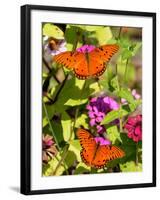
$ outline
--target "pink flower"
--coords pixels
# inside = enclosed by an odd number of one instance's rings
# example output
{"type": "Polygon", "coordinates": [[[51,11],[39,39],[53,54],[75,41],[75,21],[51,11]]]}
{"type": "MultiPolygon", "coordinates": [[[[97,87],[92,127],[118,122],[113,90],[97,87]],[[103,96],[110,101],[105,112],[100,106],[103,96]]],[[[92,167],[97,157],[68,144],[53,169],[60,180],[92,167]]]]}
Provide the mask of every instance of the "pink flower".
{"type": "Polygon", "coordinates": [[[128,132],[128,137],[133,139],[134,142],[137,142],[142,140],[142,115],[136,115],[138,116],[130,117],[128,118],[127,122],[124,126],[124,127],[128,132]]]}
{"type": "Polygon", "coordinates": [[[101,134],[105,132],[105,127],[101,125],[100,124],[104,118],[107,113],[113,110],[117,110],[119,108],[119,104],[113,99],[111,97],[105,96],[103,97],[95,97],[91,99],[89,104],[86,107],[87,111],[88,109],[88,113],[90,120],[90,126],[96,126],[97,130],[98,133],[101,134]]]}
{"type": "Polygon", "coordinates": [[[81,46],[81,47],[76,49],[77,52],[86,53],[88,53],[94,50],[95,48],[95,46],[93,45],[86,45],[88,44],[81,46]]]}
{"type": "Polygon", "coordinates": [[[42,144],[42,149],[43,147],[42,152],[42,157],[43,163],[48,163],[49,159],[53,157],[57,154],[57,150],[55,144],[53,140],[53,137],[47,134],[48,135],[44,135],[43,133],[42,144]]]}
{"type": "Polygon", "coordinates": [[[111,145],[111,142],[107,139],[102,138],[104,137],[96,137],[94,138],[97,144],[98,143],[101,145],[111,145]]]}

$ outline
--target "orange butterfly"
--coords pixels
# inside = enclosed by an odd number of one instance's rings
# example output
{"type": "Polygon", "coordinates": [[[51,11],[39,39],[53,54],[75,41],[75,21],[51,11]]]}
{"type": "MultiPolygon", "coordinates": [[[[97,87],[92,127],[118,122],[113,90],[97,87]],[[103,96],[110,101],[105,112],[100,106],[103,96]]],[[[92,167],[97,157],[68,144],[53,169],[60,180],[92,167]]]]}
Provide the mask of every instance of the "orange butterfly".
{"type": "Polygon", "coordinates": [[[119,158],[121,158],[126,155],[125,154],[123,150],[116,146],[106,145],[101,145],[99,142],[97,143],[94,137],[87,131],[83,129],[78,129],[77,134],[78,137],[80,141],[80,143],[82,147],[81,155],[83,162],[87,165],[91,167],[98,168],[102,168],[110,161],[119,158]]]}
{"type": "Polygon", "coordinates": [[[82,52],[77,50],[72,52],[73,51],[69,51],[63,52],[53,57],[53,60],[58,63],[63,65],[67,68],[73,70],[77,78],[82,79],[86,79],[90,77],[98,77],[103,74],[106,69],[106,62],[108,63],[112,56],[117,52],[119,48],[118,45],[114,44],[112,45],[104,45],[97,48],[96,48],[92,45],[85,45],[81,48],[83,48],[82,52]],[[92,50],[90,50],[90,46],[92,46],[92,50]]]}

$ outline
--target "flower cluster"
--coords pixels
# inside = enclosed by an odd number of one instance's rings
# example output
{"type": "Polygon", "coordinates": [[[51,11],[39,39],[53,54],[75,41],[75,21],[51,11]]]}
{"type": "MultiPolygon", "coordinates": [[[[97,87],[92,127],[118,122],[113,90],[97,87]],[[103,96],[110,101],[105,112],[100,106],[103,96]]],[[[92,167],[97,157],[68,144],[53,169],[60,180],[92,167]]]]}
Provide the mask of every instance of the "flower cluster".
{"type": "Polygon", "coordinates": [[[142,115],[137,115],[133,117],[129,117],[126,124],[125,123],[124,127],[127,131],[128,133],[128,137],[133,139],[134,142],[137,142],[142,140],[142,115]]]}
{"type": "Polygon", "coordinates": [[[111,97],[105,96],[103,97],[95,97],[91,99],[89,104],[87,106],[88,113],[90,120],[90,126],[96,126],[97,130],[98,133],[101,134],[105,132],[106,131],[104,126],[100,125],[100,124],[104,118],[107,113],[113,110],[117,110],[119,108],[119,104],[113,99],[111,97]]]}
{"type": "Polygon", "coordinates": [[[42,149],[43,147],[42,155],[42,159],[44,163],[46,163],[50,160],[48,159],[51,158],[55,155],[57,154],[57,150],[54,144],[53,137],[47,134],[48,135],[44,135],[43,133],[42,144],[42,149]]]}

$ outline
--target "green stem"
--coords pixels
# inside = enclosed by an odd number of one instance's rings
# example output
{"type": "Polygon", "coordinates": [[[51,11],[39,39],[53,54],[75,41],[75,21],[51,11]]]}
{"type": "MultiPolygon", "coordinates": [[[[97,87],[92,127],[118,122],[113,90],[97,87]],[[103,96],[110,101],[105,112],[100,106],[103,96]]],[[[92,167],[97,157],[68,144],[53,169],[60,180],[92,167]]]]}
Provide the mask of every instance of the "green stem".
{"type": "Polygon", "coordinates": [[[138,141],[136,144],[136,162],[135,163],[138,168],[138,141]]]}
{"type": "Polygon", "coordinates": [[[127,77],[128,65],[129,59],[127,59],[126,62],[125,68],[124,79],[125,84],[127,81],[127,77]]]}
{"type": "Polygon", "coordinates": [[[118,38],[116,39],[120,39],[121,35],[122,27],[120,27],[119,30],[118,38]]]}
{"type": "Polygon", "coordinates": [[[65,84],[68,79],[69,74],[67,74],[64,80],[61,84],[55,96],[54,101],[53,99],[51,103],[54,104],[58,99],[58,97],[65,84]]]}
{"type": "Polygon", "coordinates": [[[45,103],[43,101],[43,105],[45,113],[46,116],[51,130],[52,134],[57,146],[58,150],[60,150],[60,148],[58,142],[58,141],[55,134],[53,130],[53,128],[50,121],[46,107],[45,103]]]}
{"type": "MultiPolygon", "coordinates": [[[[119,119],[120,125],[120,133],[124,132],[123,131],[123,126],[122,117],[120,115],[119,119]]],[[[120,110],[122,107],[121,102],[120,103],[120,110]]],[[[120,100],[121,101],[121,97],[120,100]]]]}
{"type": "MultiPolygon", "coordinates": [[[[53,175],[56,175],[58,169],[64,161],[68,153],[68,151],[69,145],[66,145],[64,151],[63,149],[63,154],[60,161],[59,162],[56,167],[53,173],[53,175]]],[[[66,170],[66,168],[64,169],[66,170]]],[[[65,163],[64,164],[65,166],[65,163]]],[[[68,172],[66,172],[66,173],[67,173],[68,172]]]]}

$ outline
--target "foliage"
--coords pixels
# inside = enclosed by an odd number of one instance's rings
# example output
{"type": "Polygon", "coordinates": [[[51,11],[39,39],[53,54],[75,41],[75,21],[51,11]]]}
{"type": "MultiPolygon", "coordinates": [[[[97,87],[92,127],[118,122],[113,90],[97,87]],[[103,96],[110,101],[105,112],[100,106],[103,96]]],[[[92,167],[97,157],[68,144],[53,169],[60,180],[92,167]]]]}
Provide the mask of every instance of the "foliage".
{"type": "MultiPolygon", "coordinates": [[[[131,139],[127,137],[127,134],[124,129],[126,121],[130,115],[134,115],[140,107],[142,103],[142,99],[135,99],[132,93],[132,89],[136,89],[141,95],[141,79],[136,78],[141,76],[140,66],[137,65],[137,60],[141,58],[141,37],[139,40],[135,40],[130,29],[125,27],[125,31],[121,28],[117,27],[113,28],[104,26],[66,25],[47,23],[43,23],[43,36],[55,39],[55,45],[57,40],[66,40],[67,51],[71,51],[85,44],[91,44],[97,46],[116,43],[121,48],[108,65],[107,69],[102,76],[97,79],[93,78],[84,80],[80,80],[73,75],[72,71],[62,67],[53,62],[43,63],[43,103],[42,108],[43,118],[42,122],[43,134],[48,134],[52,136],[55,143],[58,153],[47,162],[49,163],[43,163],[43,176],[62,175],[85,174],[94,173],[105,173],[114,172],[115,167],[119,166],[119,171],[126,172],[142,171],[142,142],[140,141],[136,143],[131,139]],[[89,118],[86,107],[89,102],[91,97],[97,97],[103,95],[110,96],[119,103],[119,108],[111,111],[107,113],[101,122],[100,125],[105,127],[105,136],[111,141],[113,145],[116,145],[123,149],[125,153],[125,157],[111,161],[106,165],[105,169],[98,170],[84,164],[80,156],[81,146],[77,137],[76,132],[78,128],[82,127],[89,130],[97,136],[94,127],[91,127],[89,123],[89,118]],[[122,101],[124,98],[126,102],[123,105],[122,101]],[[119,123],[112,123],[117,119],[119,123]]],[[[135,32],[138,34],[142,31],[135,28],[135,32]]]]}

